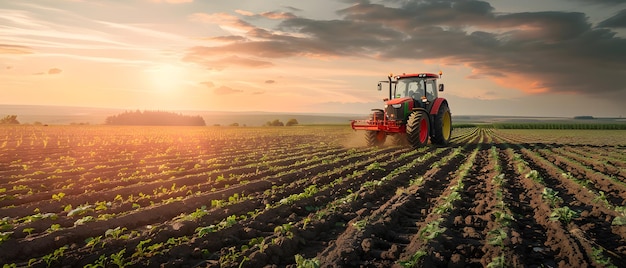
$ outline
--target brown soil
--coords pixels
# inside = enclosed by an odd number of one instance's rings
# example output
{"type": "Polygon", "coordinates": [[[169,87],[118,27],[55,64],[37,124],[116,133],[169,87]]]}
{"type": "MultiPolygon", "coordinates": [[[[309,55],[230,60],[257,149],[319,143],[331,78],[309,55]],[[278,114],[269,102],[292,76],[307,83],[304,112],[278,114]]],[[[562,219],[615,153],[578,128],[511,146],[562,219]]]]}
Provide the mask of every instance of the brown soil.
{"type": "Polygon", "coordinates": [[[0,136],[9,139],[0,152],[0,190],[1,232],[10,236],[0,244],[0,264],[40,267],[81,267],[100,263],[113,268],[116,258],[133,267],[297,267],[296,259],[317,262],[323,267],[385,267],[414,265],[418,267],[484,267],[502,261],[509,267],[603,267],[609,264],[626,268],[626,226],[619,223],[624,216],[618,207],[626,205],[624,141],[611,145],[542,143],[521,135],[480,128],[454,129],[452,143],[447,147],[428,146],[417,150],[403,146],[368,148],[353,139],[359,135],[346,128],[334,127],[309,127],[280,129],[254,128],[159,128],[107,127],[63,128],[24,127],[0,129],[0,136]],[[550,216],[556,208],[571,208],[577,214],[568,221],[553,220],[550,216]],[[561,201],[552,205],[541,195],[547,187],[557,191],[561,201]],[[441,232],[428,238],[428,227],[437,226],[441,232]],[[81,215],[68,215],[70,209],[86,208],[81,215]],[[458,196],[445,211],[441,209],[456,192],[458,196]],[[510,214],[511,220],[500,219],[503,212],[510,214]],[[496,244],[493,234],[503,234],[496,244]],[[535,171],[542,180],[530,176],[535,171]],[[100,243],[87,243],[95,237],[100,243]],[[496,176],[505,179],[496,184],[496,176]]]}

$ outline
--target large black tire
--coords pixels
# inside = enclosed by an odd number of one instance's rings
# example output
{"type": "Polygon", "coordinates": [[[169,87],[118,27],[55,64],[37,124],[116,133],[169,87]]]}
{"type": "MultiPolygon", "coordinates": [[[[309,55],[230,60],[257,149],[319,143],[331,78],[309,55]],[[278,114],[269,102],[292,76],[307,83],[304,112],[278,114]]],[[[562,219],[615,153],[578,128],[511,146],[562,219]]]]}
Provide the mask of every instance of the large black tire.
{"type": "Polygon", "coordinates": [[[407,136],[405,133],[398,133],[391,135],[392,143],[393,145],[397,145],[401,146],[408,145],[408,141],[407,136]]]}
{"type": "Polygon", "coordinates": [[[423,146],[427,144],[429,136],[430,128],[430,120],[428,114],[423,110],[417,110],[412,113],[409,117],[406,128],[407,134],[407,138],[409,142],[414,148],[418,148],[423,146]]]}
{"type": "Polygon", "coordinates": [[[367,145],[370,146],[381,146],[385,143],[386,137],[387,136],[385,132],[381,131],[366,131],[365,136],[367,145]]]}
{"type": "Polygon", "coordinates": [[[444,145],[442,146],[448,145],[451,137],[452,126],[451,115],[450,110],[446,102],[441,104],[441,105],[434,119],[434,129],[432,139],[432,143],[439,145],[444,145]]]}

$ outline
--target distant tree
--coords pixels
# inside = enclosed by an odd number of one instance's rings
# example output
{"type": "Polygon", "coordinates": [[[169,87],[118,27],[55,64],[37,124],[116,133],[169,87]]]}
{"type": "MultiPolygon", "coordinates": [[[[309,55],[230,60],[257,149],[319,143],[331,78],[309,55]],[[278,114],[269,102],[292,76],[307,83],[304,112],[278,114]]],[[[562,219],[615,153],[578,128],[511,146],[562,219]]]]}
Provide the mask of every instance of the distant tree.
{"type": "Polygon", "coordinates": [[[238,127],[240,125],[237,123],[233,123],[228,126],[238,127]]]}
{"type": "Polygon", "coordinates": [[[297,120],[292,118],[293,119],[289,119],[286,124],[286,126],[292,126],[297,125],[299,124],[297,120]]]}
{"type": "Polygon", "coordinates": [[[201,116],[187,116],[180,114],[170,112],[156,111],[140,111],[139,110],[132,112],[126,112],[118,115],[107,117],[104,124],[111,125],[154,125],[177,126],[205,126],[206,124],[204,120],[201,116]]]}
{"type": "Polygon", "coordinates": [[[0,124],[20,124],[20,123],[17,119],[17,115],[8,115],[1,119],[0,120],[0,124]]]}
{"type": "Polygon", "coordinates": [[[266,126],[284,126],[284,123],[279,120],[280,119],[276,119],[272,121],[268,121],[266,124],[266,126]]]}

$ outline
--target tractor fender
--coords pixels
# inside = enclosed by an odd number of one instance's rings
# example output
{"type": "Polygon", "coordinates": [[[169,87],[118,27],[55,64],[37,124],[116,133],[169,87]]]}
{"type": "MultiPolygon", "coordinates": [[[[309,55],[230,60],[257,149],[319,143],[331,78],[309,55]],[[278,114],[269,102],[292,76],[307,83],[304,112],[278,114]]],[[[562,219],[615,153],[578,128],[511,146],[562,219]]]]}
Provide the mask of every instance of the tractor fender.
{"type": "Polygon", "coordinates": [[[444,102],[447,103],[447,100],[444,98],[436,98],[431,108],[430,114],[432,115],[436,115],[438,112],[440,107],[444,102]]]}

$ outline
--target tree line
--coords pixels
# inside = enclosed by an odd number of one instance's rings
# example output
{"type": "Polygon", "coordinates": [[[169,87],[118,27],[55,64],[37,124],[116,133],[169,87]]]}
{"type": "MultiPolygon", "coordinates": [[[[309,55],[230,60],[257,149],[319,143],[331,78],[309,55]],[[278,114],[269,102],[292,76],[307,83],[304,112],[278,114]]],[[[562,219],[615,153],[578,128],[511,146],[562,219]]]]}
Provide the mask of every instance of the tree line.
{"type": "Polygon", "coordinates": [[[295,119],[289,119],[286,124],[282,122],[278,119],[274,119],[276,120],[266,122],[265,126],[293,126],[298,124],[298,121],[295,119]]]}
{"type": "Polygon", "coordinates": [[[0,120],[0,124],[20,124],[20,123],[17,119],[17,115],[8,115],[1,119],[0,120]]]}
{"type": "Polygon", "coordinates": [[[138,110],[134,111],[129,111],[116,115],[107,117],[105,120],[105,125],[151,125],[174,126],[205,126],[206,124],[204,120],[201,116],[189,116],[171,112],[159,111],[141,111],[138,110]]]}

